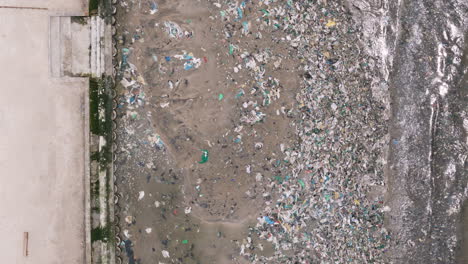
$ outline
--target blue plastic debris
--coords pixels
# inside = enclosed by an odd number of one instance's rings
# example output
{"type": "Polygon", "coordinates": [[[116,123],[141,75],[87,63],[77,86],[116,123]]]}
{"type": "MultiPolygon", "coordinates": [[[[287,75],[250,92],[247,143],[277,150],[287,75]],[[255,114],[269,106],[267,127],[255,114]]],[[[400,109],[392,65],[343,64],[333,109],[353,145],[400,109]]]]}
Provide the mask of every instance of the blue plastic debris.
{"type": "Polygon", "coordinates": [[[243,28],[243,33],[246,34],[249,32],[249,23],[247,21],[243,21],[245,22],[242,22],[243,28]]]}
{"type": "Polygon", "coordinates": [[[238,95],[237,93],[235,97],[236,99],[244,95],[245,93],[243,89],[239,89],[241,90],[238,92],[238,95]]]}
{"type": "Polygon", "coordinates": [[[158,11],[158,7],[157,3],[153,1],[153,2],[150,3],[150,14],[152,14],[152,15],[156,13],[158,11]]]}
{"type": "Polygon", "coordinates": [[[238,16],[236,20],[237,21],[241,20],[243,17],[243,11],[239,6],[237,9],[237,14],[238,16]]]}
{"type": "Polygon", "coordinates": [[[189,70],[193,68],[193,62],[192,64],[189,60],[188,62],[184,63],[184,70],[189,70]]]}
{"type": "Polygon", "coordinates": [[[264,219],[268,224],[273,225],[276,223],[267,216],[264,216],[264,219]]]}
{"type": "Polygon", "coordinates": [[[127,48],[122,48],[122,62],[121,66],[123,67],[127,65],[128,65],[128,60],[127,62],[130,52],[131,51],[127,48]]]}

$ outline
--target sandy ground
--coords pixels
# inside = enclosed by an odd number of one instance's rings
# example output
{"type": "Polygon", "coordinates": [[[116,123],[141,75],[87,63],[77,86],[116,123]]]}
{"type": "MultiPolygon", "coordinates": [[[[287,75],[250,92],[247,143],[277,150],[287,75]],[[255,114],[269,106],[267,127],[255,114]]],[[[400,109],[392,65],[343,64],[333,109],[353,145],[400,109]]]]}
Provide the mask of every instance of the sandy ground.
{"type": "MultiPolygon", "coordinates": [[[[84,115],[86,90],[88,83],[86,79],[49,79],[49,14],[47,10],[36,10],[5,8],[0,8],[0,58],[2,62],[0,66],[0,74],[2,80],[0,102],[0,178],[2,183],[0,187],[0,223],[2,263],[32,263],[36,264],[65,263],[85,263],[84,193],[85,157],[84,115]],[[29,232],[29,257],[23,257],[23,232],[29,232]]],[[[80,9],[74,11],[80,13],[82,1],[68,1],[69,8],[75,2],[80,9]]],[[[37,1],[16,2],[15,4],[33,5],[37,6],[37,1]]],[[[0,1],[0,6],[10,5],[12,1],[0,1]]],[[[59,7],[55,1],[55,8],[59,7]]]]}

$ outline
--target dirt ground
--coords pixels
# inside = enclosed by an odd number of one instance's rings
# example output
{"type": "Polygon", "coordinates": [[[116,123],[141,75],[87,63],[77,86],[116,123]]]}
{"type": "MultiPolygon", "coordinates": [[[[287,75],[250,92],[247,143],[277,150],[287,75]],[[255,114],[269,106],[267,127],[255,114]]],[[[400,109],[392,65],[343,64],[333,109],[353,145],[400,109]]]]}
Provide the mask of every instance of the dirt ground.
{"type": "MultiPolygon", "coordinates": [[[[271,54],[270,61],[280,61],[280,65],[266,64],[264,77],[250,69],[233,69],[243,61],[238,51],[229,52],[230,45],[221,34],[225,29],[214,17],[213,7],[205,1],[159,1],[157,14],[150,14],[150,1],[127,1],[129,13],[124,6],[118,11],[118,20],[126,23],[117,26],[121,48],[130,47],[128,61],[134,65],[142,85],[138,92],[145,95],[140,106],[120,102],[118,125],[120,149],[118,156],[116,176],[122,183],[118,190],[126,194],[118,203],[124,205],[121,215],[122,232],[127,230],[131,237],[123,235],[123,239],[130,238],[134,252],[126,255],[145,263],[164,260],[162,250],[170,251],[170,258],[177,263],[244,263],[238,257],[240,242],[247,236],[248,225],[254,225],[263,205],[271,202],[270,187],[264,179],[271,179],[281,173],[280,164],[283,158],[280,148],[286,148],[295,138],[294,130],[290,126],[287,112],[292,106],[298,85],[298,76],[290,74],[294,69],[286,48],[278,43],[273,50],[274,38],[259,39],[253,34],[241,35],[240,29],[229,41],[257,53],[264,52],[271,54]],[[166,30],[165,21],[175,22],[192,36],[171,37],[166,30]],[[201,65],[188,70],[184,70],[184,60],[178,59],[176,55],[189,54],[195,58],[200,58],[201,65]],[[241,122],[242,116],[249,116],[251,111],[259,110],[267,116],[258,122],[241,122]],[[200,164],[202,150],[208,150],[208,162],[200,164]],[[159,136],[163,143],[150,144],[159,136]],[[146,194],[141,200],[137,199],[141,190],[146,194]],[[125,220],[129,215],[134,221],[130,225],[125,220]],[[145,228],[152,228],[151,234],[146,232],[145,228]],[[262,82],[265,88],[259,88],[262,82]],[[275,79],[269,78],[274,73],[275,79]]],[[[121,86],[122,98],[128,98],[128,90],[121,86]]],[[[265,245],[263,254],[271,254],[271,245],[265,245]]],[[[248,16],[250,11],[246,9],[244,16],[248,16]]]]}

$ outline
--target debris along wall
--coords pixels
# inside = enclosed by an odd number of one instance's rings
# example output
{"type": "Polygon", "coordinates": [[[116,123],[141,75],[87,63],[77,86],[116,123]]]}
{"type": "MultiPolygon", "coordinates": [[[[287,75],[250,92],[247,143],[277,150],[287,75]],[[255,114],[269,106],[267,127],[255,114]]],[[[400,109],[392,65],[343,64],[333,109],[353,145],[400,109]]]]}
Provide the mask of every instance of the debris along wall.
{"type": "Polygon", "coordinates": [[[111,36],[112,6],[110,0],[91,0],[89,5],[91,17],[90,21],[91,29],[90,38],[91,42],[90,55],[90,70],[91,74],[89,96],[90,118],[90,148],[91,202],[91,253],[92,263],[115,263],[115,245],[114,206],[115,202],[113,174],[113,151],[115,136],[113,132],[115,114],[113,115],[114,82],[112,77],[111,36]]]}

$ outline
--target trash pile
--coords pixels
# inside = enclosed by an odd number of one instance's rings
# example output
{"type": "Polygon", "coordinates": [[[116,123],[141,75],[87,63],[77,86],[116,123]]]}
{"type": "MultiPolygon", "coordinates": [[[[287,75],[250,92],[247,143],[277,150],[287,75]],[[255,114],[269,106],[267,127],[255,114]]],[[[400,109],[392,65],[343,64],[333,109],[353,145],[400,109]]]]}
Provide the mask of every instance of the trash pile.
{"type": "Polygon", "coordinates": [[[193,36],[193,32],[181,29],[183,28],[177,24],[177,23],[169,21],[165,21],[164,24],[167,34],[172,38],[180,39],[184,37],[189,38],[190,38],[193,36]]]}
{"type": "MultiPolygon", "coordinates": [[[[124,184],[137,187],[148,173],[157,179],[158,170],[169,169],[170,173],[176,175],[177,169],[190,171],[182,185],[193,186],[192,194],[174,183],[170,187],[180,195],[180,190],[189,204],[176,204],[173,208],[185,208],[186,213],[194,214],[207,211],[210,216],[218,214],[227,219],[239,211],[237,205],[253,200],[263,208],[256,211],[256,224],[250,227],[248,237],[236,244],[240,255],[254,263],[380,263],[390,236],[383,226],[384,207],[382,196],[385,136],[384,108],[374,96],[370,88],[371,80],[376,74],[374,61],[361,52],[359,31],[343,7],[330,1],[268,0],[251,1],[205,0],[199,4],[208,6],[210,23],[201,26],[172,17],[158,19],[167,3],[148,1],[147,14],[153,17],[144,23],[146,34],[139,25],[137,35],[133,34],[131,43],[138,49],[137,64],[144,74],[138,73],[137,67],[128,61],[133,48],[123,48],[121,61],[122,83],[125,91],[121,105],[121,132],[120,159],[130,180],[124,184]],[[155,166],[171,150],[181,155],[192,154],[194,162],[185,168],[155,166]],[[156,121],[152,117],[157,116],[163,125],[176,123],[172,136],[161,133],[165,141],[154,131],[156,121]],[[228,132],[203,134],[201,127],[225,122],[228,132]],[[203,34],[217,36],[210,51],[207,43],[197,44],[195,38],[203,34]],[[204,74],[210,66],[207,59],[222,76],[204,74]],[[274,255],[263,254],[267,244],[274,245],[274,255]],[[233,197],[228,198],[219,186],[224,184],[233,197]],[[152,30],[162,33],[151,40],[152,30]],[[145,103],[144,87],[148,88],[148,97],[145,103]],[[227,117],[222,110],[233,108],[227,117]],[[133,172],[130,161],[138,165],[133,172]],[[203,108],[192,108],[198,102],[203,108]],[[222,193],[217,197],[210,197],[214,193],[222,193]],[[145,36],[151,41],[140,41],[145,36]]],[[[157,251],[160,262],[189,263],[187,259],[178,258],[177,246],[171,247],[166,240],[157,251]]],[[[191,221],[172,222],[165,219],[171,214],[164,214],[166,230],[177,230],[191,221]]],[[[127,1],[132,5],[120,4],[130,13],[138,2],[127,1]]],[[[153,216],[146,205],[139,213],[153,216]]],[[[202,236],[201,231],[190,243],[202,236]]],[[[174,236],[173,241],[181,240],[174,236]]]]}
{"type": "MultiPolygon", "coordinates": [[[[300,140],[296,145],[288,148],[281,147],[286,165],[281,165],[284,175],[275,177],[268,185],[274,195],[278,197],[275,203],[269,203],[258,220],[256,227],[251,229],[251,234],[241,246],[241,253],[254,262],[278,261],[274,263],[312,263],[318,261],[341,263],[367,263],[382,262],[382,255],[390,237],[383,225],[383,192],[372,197],[367,196],[373,189],[380,190],[383,185],[383,151],[386,131],[382,117],[383,109],[372,96],[369,83],[374,72],[372,68],[373,60],[360,52],[358,29],[354,27],[343,7],[332,3],[325,5],[318,1],[259,1],[257,7],[245,0],[237,6],[233,0],[220,14],[225,23],[225,36],[229,38],[236,33],[229,29],[241,27],[232,25],[231,21],[241,23],[243,33],[256,32],[256,38],[269,35],[289,45],[290,54],[301,60],[297,71],[302,75],[301,91],[296,95],[297,107],[294,112],[296,123],[296,132],[300,140]],[[260,257],[250,252],[260,247],[252,239],[255,235],[274,244],[277,251],[273,257],[260,257]],[[243,21],[243,10],[249,7],[258,10],[259,17],[249,18],[255,21],[243,21]]],[[[263,78],[265,66],[273,55],[267,49],[250,57],[249,52],[242,52],[243,66],[251,71],[257,81],[258,89],[253,88],[252,94],[259,90],[264,97],[263,105],[268,105],[271,99],[279,96],[278,82],[270,76],[266,82],[263,78]],[[274,87],[271,92],[264,87],[274,87]]],[[[255,108],[240,120],[251,125],[264,118],[257,103],[251,101],[242,105],[246,108],[255,108]]],[[[229,53],[243,48],[231,44],[229,53]]],[[[273,67],[278,67],[281,62],[281,58],[277,62],[273,67]]]]}
{"type": "Polygon", "coordinates": [[[145,94],[143,88],[146,84],[146,83],[142,75],[138,73],[136,66],[128,61],[129,55],[130,57],[131,50],[127,48],[122,48],[122,59],[119,66],[120,70],[119,75],[121,75],[120,82],[125,89],[126,89],[125,94],[126,102],[137,107],[142,106],[144,103],[145,94]]]}
{"type": "Polygon", "coordinates": [[[184,70],[189,70],[193,68],[199,68],[201,64],[201,59],[199,58],[194,57],[193,53],[186,54],[188,53],[185,51],[184,50],[182,55],[174,55],[174,57],[182,61],[184,61],[184,65],[183,66],[184,70]]]}

